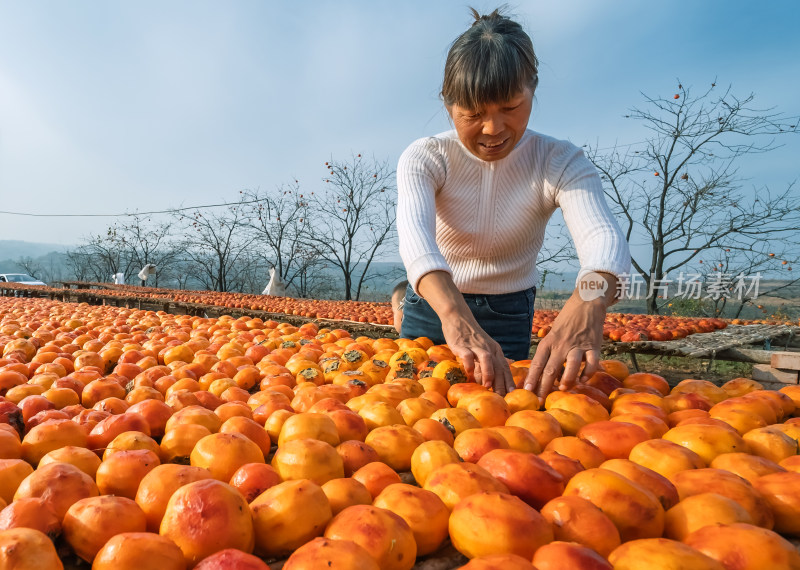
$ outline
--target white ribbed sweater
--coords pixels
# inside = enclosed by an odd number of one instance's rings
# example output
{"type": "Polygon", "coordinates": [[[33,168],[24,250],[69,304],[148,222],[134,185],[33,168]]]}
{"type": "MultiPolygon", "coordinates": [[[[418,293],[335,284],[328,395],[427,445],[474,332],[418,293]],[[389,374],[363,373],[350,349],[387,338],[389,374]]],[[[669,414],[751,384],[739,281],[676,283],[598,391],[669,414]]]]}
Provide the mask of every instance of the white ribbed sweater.
{"type": "Polygon", "coordinates": [[[444,270],[451,274],[455,284],[462,293],[497,294],[519,291],[532,287],[537,283],[536,259],[543,242],[546,224],[556,208],[560,207],[576,248],[581,268],[579,278],[588,271],[605,271],[619,276],[630,271],[630,256],[627,242],[605,201],[601,182],[594,166],[574,144],[527,130],[508,157],[490,163],[477,158],[465,148],[454,131],[420,139],[411,144],[400,157],[397,172],[398,199],[397,220],[400,253],[407,271],[409,281],[415,289],[421,277],[434,270],[444,270]]]}

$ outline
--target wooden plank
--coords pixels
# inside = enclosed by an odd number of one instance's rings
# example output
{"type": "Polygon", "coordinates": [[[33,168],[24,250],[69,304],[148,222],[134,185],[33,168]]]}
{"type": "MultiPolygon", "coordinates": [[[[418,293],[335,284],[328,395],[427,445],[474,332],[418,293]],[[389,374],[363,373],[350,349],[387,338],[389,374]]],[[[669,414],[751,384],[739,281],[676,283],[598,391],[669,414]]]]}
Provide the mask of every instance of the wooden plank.
{"type": "Polygon", "coordinates": [[[773,352],[771,351],[748,349],[737,347],[733,347],[717,352],[714,358],[718,360],[724,360],[744,362],[749,362],[759,364],[770,364],[773,352]]]}
{"type": "Polygon", "coordinates": [[[753,366],[752,378],[757,381],[775,382],[787,384],[796,384],[800,383],[800,375],[797,371],[787,372],[779,370],[765,364],[758,364],[753,366]]]}
{"type": "Polygon", "coordinates": [[[770,364],[773,368],[785,370],[800,371],[800,353],[794,352],[772,352],[770,364]]]}

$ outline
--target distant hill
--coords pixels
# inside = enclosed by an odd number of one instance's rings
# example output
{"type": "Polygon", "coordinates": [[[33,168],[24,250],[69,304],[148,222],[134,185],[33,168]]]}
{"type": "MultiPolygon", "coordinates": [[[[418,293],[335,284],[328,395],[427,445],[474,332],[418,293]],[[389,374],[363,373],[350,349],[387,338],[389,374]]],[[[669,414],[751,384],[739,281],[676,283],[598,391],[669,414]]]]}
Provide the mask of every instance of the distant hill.
{"type": "Polygon", "coordinates": [[[40,243],[12,240],[0,240],[0,260],[7,260],[5,259],[15,260],[21,257],[28,257],[37,258],[52,252],[64,253],[72,246],[60,244],[40,243]]]}

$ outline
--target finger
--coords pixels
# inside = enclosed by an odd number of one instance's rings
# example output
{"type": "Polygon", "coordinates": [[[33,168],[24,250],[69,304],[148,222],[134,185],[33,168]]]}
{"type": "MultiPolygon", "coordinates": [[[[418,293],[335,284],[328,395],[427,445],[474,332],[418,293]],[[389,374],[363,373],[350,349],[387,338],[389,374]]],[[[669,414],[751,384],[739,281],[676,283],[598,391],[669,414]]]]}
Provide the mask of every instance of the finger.
{"type": "Polygon", "coordinates": [[[587,382],[600,368],[600,352],[597,350],[588,350],[585,354],[585,360],[586,364],[583,371],[580,381],[583,383],[587,382]]]}
{"type": "Polygon", "coordinates": [[[545,343],[540,343],[534,355],[524,384],[524,388],[532,392],[536,391],[539,385],[543,371],[546,365],[550,352],[549,348],[545,343]]]}
{"type": "Polygon", "coordinates": [[[495,376],[493,386],[494,392],[504,397],[509,392],[514,389],[513,377],[510,373],[510,367],[501,352],[495,356],[495,376]]]}
{"type": "Polygon", "coordinates": [[[492,360],[492,356],[491,353],[484,351],[476,351],[477,361],[481,376],[480,381],[486,388],[490,388],[494,385],[494,381],[496,374],[492,360]]]}
{"type": "Polygon", "coordinates": [[[561,376],[563,369],[563,364],[564,358],[556,354],[551,354],[547,364],[544,369],[538,392],[539,397],[544,398],[552,391],[555,381],[561,376]]]}
{"type": "Polygon", "coordinates": [[[561,377],[560,390],[568,390],[574,386],[579,373],[581,364],[583,360],[583,350],[581,349],[573,348],[568,354],[565,367],[561,377]]]}
{"type": "Polygon", "coordinates": [[[468,377],[475,379],[475,365],[474,356],[471,351],[460,351],[456,356],[461,363],[468,377]]]}
{"type": "Polygon", "coordinates": [[[474,382],[478,384],[485,385],[483,379],[484,377],[480,362],[477,358],[474,364],[474,371],[473,375],[474,379],[474,382]]]}
{"type": "Polygon", "coordinates": [[[502,367],[506,390],[506,394],[516,389],[516,385],[508,363],[504,361],[506,365],[502,367]]]}

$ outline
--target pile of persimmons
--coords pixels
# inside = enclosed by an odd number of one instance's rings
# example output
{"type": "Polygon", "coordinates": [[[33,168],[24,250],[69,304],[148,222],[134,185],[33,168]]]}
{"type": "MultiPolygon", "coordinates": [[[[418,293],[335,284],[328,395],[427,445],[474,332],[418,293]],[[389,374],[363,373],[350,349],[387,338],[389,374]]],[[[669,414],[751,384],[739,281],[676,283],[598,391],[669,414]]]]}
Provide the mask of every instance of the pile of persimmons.
{"type": "MultiPolygon", "coordinates": [[[[451,545],[469,560],[465,569],[800,569],[800,555],[787,538],[800,536],[799,385],[770,392],[752,380],[738,377],[722,386],[690,378],[671,388],[658,374],[630,373],[624,363],[611,359],[584,385],[550,394],[544,401],[522,388],[502,397],[471,381],[448,347],[423,339],[352,338],[345,330],[292,325],[244,317],[212,319],[45,300],[0,298],[0,568],[50,570],[77,556],[97,570],[213,568],[265,569],[269,560],[286,569],[410,569],[422,558],[439,556],[451,545]]],[[[513,377],[521,385],[530,361],[510,362],[513,377]]]]}
{"type": "MultiPolygon", "coordinates": [[[[258,295],[227,292],[179,290],[140,287],[131,285],[117,286],[113,289],[102,289],[103,284],[86,282],[86,286],[102,288],[72,290],[73,293],[84,293],[117,298],[128,298],[140,300],[168,301],[272,313],[278,313],[309,318],[357,322],[385,325],[393,325],[393,314],[389,303],[356,301],[326,300],[258,295]]],[[[724,328],[729,324],[724,319],[682,317],[667,315],[655,315],[608,313],[604,324],[603,333],[606,340],[625,342],[642,341],[665,341],[683,338],[691,334],[709,332],[724,328]]],[[[542,309],[535,312],[532,328],[532,334],[541,338],[549,333],[559,311],[542,309]]],[[[13,287],[27,291],[37,290],[55,294],[62,293],[63,289],[45,288],[27,285],[17,285],[13,287]]],[[[735,324],[753,324],[757,322],[740,320],[735,324]]]]}

